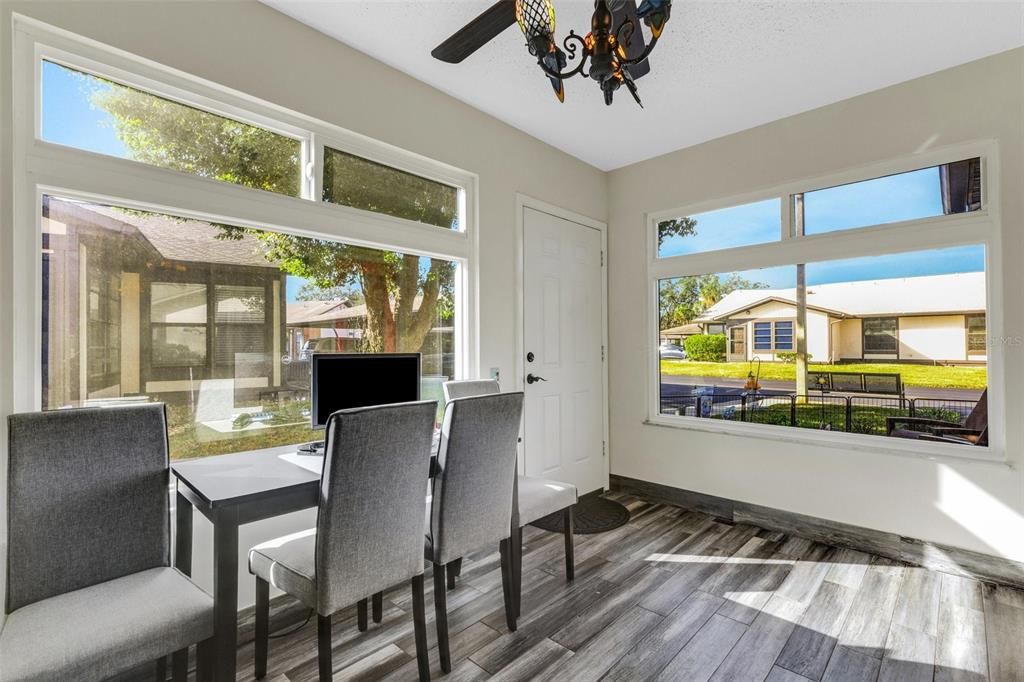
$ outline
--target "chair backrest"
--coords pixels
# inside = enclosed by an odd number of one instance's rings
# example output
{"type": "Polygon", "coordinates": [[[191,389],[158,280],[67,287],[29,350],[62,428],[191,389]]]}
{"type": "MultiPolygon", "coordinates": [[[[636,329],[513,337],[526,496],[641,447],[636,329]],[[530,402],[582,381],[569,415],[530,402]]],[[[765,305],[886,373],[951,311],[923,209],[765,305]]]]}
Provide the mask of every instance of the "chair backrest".
{"type": "Polygon", "coordinates": [[[317,573],[318,609],[321,614],[328,614],[423,572],[424,508],[437,405],[434,400],[338,411],[331,415],[326,426],[325,464],[321,481],[317,528],[315,568],[317,573]]]}
{"type": "Polygon", "coordinates": [[[122,407],[72,409],[10,415],[9,423],[8,502],[8,568],[5,607],[7,613],[40,600],[158,566],[170,566],[169,469],[167,431],[164,405],[152,403],[122,407]]]}
{"type": "Polygon", "coordinates": [[[987,389],[985,389],[971,412],[964,421],[963,427],[976,430],[980,432],[987,431],[988,422],[987,411],[987,389]]]}
{"type": "Polygon", "coordinates": [[[460,398],[499,393],[500,389],[497,381],[491,379],[487,380],[460,380],[444,382],[443,387],[444,395],[446,403],[460,398]]]}
{"type": "Polygon", "coordinates": [[[446,563],[497,540],[509,537],[516,470],[517,441],[523,405],[523,393],[517,392],[477,396],[452,400],[446,405],[438,455],[439,472],[434,476],[429,529],[434,562],[446,563]]]}

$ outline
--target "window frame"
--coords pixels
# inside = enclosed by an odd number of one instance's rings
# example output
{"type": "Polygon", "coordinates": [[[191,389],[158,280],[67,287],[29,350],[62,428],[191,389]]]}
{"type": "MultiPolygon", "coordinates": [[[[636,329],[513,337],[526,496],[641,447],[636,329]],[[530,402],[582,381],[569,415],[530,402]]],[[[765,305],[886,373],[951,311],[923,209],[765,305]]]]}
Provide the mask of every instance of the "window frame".
{"type": "Polygon", "coordinates": [[[15,286],[10,296],[14,317],[14,385],[31,388],[15,391],[13,407],[16,411],[40,410],[42,395],[41,327],[42,315],[41,259],[42,237],[41,203],[44,194],[228,224],[250,225],[291,234],[452,261],[458,266],[455,287],[455,377],[477,376],[478,368],[478,175],[368,137],[15,13],[12,50],[12,133],[14,225],[13,250],[6,263],[15,286]],[[41,137],[41,66],[44,59],[196,108],[303,140],[303,189],[300,198],[283,195],[45,141],[41,137]],[[324,145],[459,188],[460,230],[450,230],[321,201],[324,145]]]}
{"type": "Polygon", "coordinates": [[[895,355],[899,360],[900,340],[900,328],[898,316],[878,316],[874,317],[866,317],[861,319],[861,339],[862,357],[867,358],[869,355],[874,356],[882,356],[895,355]],[[889,335],[893,340],[893,347],[892,351],[884,350],[869,349],[867,341],[868,335],[865,327],[867,322],[873,321],[891,321],[893,333],[889,335]]]}
{"type": "Polygon", "coordinates": [[[790,443],[903,456],[1006,463],[1004,350],[999,344],[990,346],[987,352],[990,438],[988,448],[966,448],[956,445],[881,438],[873,435],[814,430],[660,414],[660,362],[656,351],[658,335],[658,284],[661,279],[742,271],[835,260],[838,252],[846,259],[979,244],[985,247],[986,319],[988,338],[1002,338],[1003,316],[1001,237],[999,207],[999,146],[994,140],[979,140],[943,147],[821,175],[793,180],[754,191],[697,201],[679,207],[646,212],[647,291],[645,337],[647,401],[647,425],[785,441],[790,443]],[[977,211],[839,230],[815,235],[800,235],[793,208],[796,194],[911,171],[974,157],[981,158],[982,182],[982,207],[977,211]],[[776,197],[780,198],[781,223],[780,238],[775,242],[667,257],[658,257],[658,224],[666,219],[747,204],[776,197]]]}

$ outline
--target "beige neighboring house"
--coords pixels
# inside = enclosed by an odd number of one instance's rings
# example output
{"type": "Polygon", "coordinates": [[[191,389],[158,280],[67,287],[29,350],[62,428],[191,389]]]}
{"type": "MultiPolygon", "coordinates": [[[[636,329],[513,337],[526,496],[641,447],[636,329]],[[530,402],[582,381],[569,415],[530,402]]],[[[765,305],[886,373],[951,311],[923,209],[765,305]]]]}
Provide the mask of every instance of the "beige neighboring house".
{"type": "MultiPolygon", "coordinates": [[[[986,290],[984,273],[979,272],[822,284],[807,287],[807,350],[814,362],[861,361],[897,361],[957,363],[984,363],[986,359],[986,290]]],[[[727,338],[727,357],[728,361],[777,360],[780,354],[795,351],[796,288],[782,289],[745,289],[731,292],[695,321],[708,333],[725,333],[727,338]]]]}

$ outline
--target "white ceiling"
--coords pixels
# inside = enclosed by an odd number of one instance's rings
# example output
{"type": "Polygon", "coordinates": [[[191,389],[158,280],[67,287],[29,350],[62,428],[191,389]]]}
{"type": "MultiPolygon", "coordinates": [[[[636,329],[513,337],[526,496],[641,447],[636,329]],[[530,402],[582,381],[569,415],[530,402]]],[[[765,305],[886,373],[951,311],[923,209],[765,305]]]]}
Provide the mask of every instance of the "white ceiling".
{"type": "MultiPolygon", "coordinates": [[[[865,0],[705,1],[675,0],[671,19],[653,55],[651,73],[637,82],[646,108],[639,109],[623,88],[611,107],[605,107],[597,83],[578,77],[566,82],[566,102],[559,105],[547,81],[525,49],[521,32],[513,26],[458,66],[431,59],[430,50],[490,5],[494,0],[262,0],[266,4],[519,129],[601,169],[609,170],[943,69],[1024,44],[1024,0],[925,1],[865,0]]],[[[554,0],[559,40],[571,30],[588,31],[593,0],[554,0]]]]}

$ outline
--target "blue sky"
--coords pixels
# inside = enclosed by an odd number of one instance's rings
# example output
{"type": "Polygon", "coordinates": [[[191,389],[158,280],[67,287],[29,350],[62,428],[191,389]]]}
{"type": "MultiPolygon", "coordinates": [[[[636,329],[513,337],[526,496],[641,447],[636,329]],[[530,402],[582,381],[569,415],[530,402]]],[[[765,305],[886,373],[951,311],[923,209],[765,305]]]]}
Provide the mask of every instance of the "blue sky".
{"type": "MultiPolygon", "coordinates": [[[[809,192],[804,195],[805,234],[819,234],[839,230],[937,216],[943,214],[938,167],[931,168],[809,192]]],[[[831,261],[807,265],[808,284],[984,271],[984,248],[979,245],[877,257],[831,261]]],[[[693,215],[697,222],[696,235],[667,239],[659,251],[662,256],[693,254],[712,250],[777,241],[781,231],[780,198],[693,215]]],[[[792,287],[795,283],[795,268],[791,266],[739,273],[744,278],[779,288],[792,287]]]]}
{"type": "MultiPolygon", "coordinates": [[[[929,168],[918,171],[805,193],[805,230],[809,235],[854,227],[934,216],[942,214],[938,168],[929,168]]],[[[42,135],[46,140],[114,156],[127,157],[128,152],[118,138],[110,115],[91,104],[90,96],[96,89],[108,87],[95,78],[82,76],[61,66],[44,61],[42,72],[42,135]]],[[[807,265],[808,284],[907,276],[982,271],[984,267],[984,250],[981,245],[862,259],[839,260],[807,265]]],[[[694,253],[778,240],[780,232],[780,199],[772,199],[726,209],[697,214],[697,233],[691,237],[667,239],[660,252],[664,256],[694,253]]],[[[790,266],[740,273],[745,278],[779,288],[795,286],[795,268],[790,266]]],[[[289,276],[286,288],[288,301],[293,301],[306,280],[289,276]]],[[[429,259],[421,259],[422,268],[429,267],[429,259]]]]}

